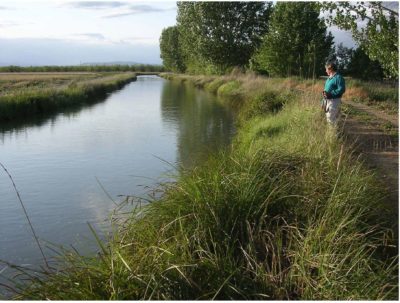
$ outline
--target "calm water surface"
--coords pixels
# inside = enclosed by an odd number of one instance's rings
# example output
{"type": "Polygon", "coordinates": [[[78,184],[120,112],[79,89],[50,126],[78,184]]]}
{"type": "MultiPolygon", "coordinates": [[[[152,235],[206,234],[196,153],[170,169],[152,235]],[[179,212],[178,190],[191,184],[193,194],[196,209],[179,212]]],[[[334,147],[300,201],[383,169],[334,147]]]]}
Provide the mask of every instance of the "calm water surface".
{"type": "MultiPolygon", "coordinates": [[[[0,132],[0,162],[6,166],[13,177],[38,235],[44,245],[48,242],[66,246],[72,245],[83,253],[94,251],[96,246],[87,224],[89,221],[99,232],[107,230],[107,218],[115,206],[107,194],[119,203],[123,198],[119,195],[130,195],[143,196],[159,182],[169,180],[167,176],[173,169],[171,165],[189,167],[201,162],[210,152],[228,145],[234,132],[232,113],[217,102],[213,96],[190,86],[172,82],[153,76],[144,76],[111,94],[105,101],[71,114],[64,113],[35,125],[0,132]],[[102,189],[99,183],[103,186],[107,193],[102,189]]],[[[0,259],[20,265],[37,265],[43,262],[10,181],[4,172],[0,170],[0,259]]],[[[7,276],[10,269],[0,263],[0,273],[7,276]]],[[[46,254],[51,255],[51,251],[46,248],[46,254]]]]}

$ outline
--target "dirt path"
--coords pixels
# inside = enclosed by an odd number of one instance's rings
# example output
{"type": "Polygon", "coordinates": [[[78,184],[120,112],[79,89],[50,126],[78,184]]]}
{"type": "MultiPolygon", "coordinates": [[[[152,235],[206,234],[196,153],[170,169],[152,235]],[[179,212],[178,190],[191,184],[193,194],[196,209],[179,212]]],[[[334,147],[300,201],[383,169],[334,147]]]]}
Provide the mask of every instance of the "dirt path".
{"type": "Polygon", "coordinates": [[[383,185],[389,190],[390,195],[386,201],[386,205],[393,213],[397,221],[398,219],[399,197],[399,178],[398,135],[398,118],[384,114],[368,106],[348,101],[343,101],[343,129],[347,144],[355,146],[356,150],[360,155],[367,167],[376,172],[383,185]]]}
{"type": "Polygon", "coordinates": [[[347,104],[357,109],[368,113],[380,119],[388,121],[398,128],[399,124],[399,121],[398,116],[392,115],[387,114],[372,108],[366,105],[359,103],[354,102],[347,100],[343,100],[343,103],[347,104]]]}

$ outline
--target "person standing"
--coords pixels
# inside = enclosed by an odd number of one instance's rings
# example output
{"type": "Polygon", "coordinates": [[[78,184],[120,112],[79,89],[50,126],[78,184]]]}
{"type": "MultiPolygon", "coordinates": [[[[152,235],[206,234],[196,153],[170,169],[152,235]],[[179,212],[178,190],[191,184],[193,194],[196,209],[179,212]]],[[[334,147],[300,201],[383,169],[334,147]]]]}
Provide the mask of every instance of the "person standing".
{"type": "Polygon", "coordinates": [[[332,125],[336,125],[338,119],[340,114],[341,98],[345,91],[345,80],[337,71],[336,65],[333,63],[326,63],[325,68],[328,78],[325,83],[323,95],[326,100],[326,116],[328,123],[332,125]]]}

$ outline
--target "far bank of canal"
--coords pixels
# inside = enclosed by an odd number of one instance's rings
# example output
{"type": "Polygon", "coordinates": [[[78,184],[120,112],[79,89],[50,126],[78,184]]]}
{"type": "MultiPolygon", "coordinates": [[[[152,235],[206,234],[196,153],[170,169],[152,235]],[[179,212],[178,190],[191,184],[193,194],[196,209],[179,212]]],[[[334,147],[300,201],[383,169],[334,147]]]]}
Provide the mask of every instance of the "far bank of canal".
{"type": "MultiPolygon", "coordinates": [[[[169,173],[179,166],[190,167],[200,162],[211,152],[228,145],[235,131],[232,111],[216,102],[216,97],[192,86],[165,80],[156,76],[139,76],[136,82],[132,82],[119,91],[110,94],[104,102],[85,107],[77,112],[60,114],[51,119],[35,125],[0,132],[0,160],[12,174],[36,231],[43,244],[48,242],[67,247],[73,246],[83,253],[90,253],[97,247],[87,224],[88,221],[101,232],[105,232],[109,226],[107,218],[115,206],[108,196],[119,202],[127,195],[144,196],[161,181],[170,180],[169,173]]],[[[5,173],[0,173],[0,259],[19,265],[35,266],[43,262],[10,181],[5,173]]],[[[6,276],[10,269],[1,264],[0,271],[6,276]]],[[[45,254],[52,255],[47,249],[45,254]]]]}

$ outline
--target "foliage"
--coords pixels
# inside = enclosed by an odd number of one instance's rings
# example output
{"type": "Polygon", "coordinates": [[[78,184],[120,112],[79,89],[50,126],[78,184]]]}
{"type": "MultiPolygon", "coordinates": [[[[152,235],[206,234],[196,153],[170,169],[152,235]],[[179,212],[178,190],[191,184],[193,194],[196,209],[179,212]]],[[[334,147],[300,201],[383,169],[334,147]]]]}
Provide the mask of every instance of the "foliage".
{"type": "Polygon", "coordinates": [[[347,69],[348,75],[349,75],[355,78],[366,80],[378,80],[383,78],[384,76],[383,70],[379,62],[375,60],[371,60],[363,50],[361,46],[352,52],[349,64],[348,63],[347,69]]]}
{"type": "Polygon", "coordinates": [[[321,6],[323,10],[330,12],[329,22],[336,25],[340,28],[351,31],[354,39],[362,48],[371,60],[377,60],[384,69],[386,76],[394,78],[398,78],[398,52],[399,54],[398,41],[399,38],[398,33],[399,29],[398,18],[398,3],[392,2],[351,2],[343,1],[341,2],[324,2],[321,6]],[[365,26],[360,26],[360,20],[362,24],[367,21],[365,26]],[[393,3],[397,8],[389,8],[393,3]]]}
{"type": "Polygon", "coordinates": [[[343,47],[343,43],[341,43],[335,47],[335,53],[337,65],[339,72],[343,75],[347,75],[349,66],[350,63],[352,58],[353,50],[352,48],[348,48],[344,46],[343,47]]]}
{"type": "Polygon", "coordinates": [[[225,72],[227,68],[246,65],[254,51],[260,43],[262,35],[266,33],[268,29],[268,21],[271,10],[271,3],[259,2],[178,2],[178,6],[177,23],[182,43],[182,49],[184,54],[185,62],[190,72],[215,73],[221,73],[225,72]]]}
{"type": "Polygon", "coordinates": [[[172,26],[167,28],[163,29],[160,39],[160,50],[161,54],[160,56],[163,60],[163,64],[167,70],[170,70],[174,72],[185,72],[185,65],[183,61],[182,53],[180,45],[179,36],[179,32],[177,26],[172,26]]]}
{"type": "Polygon", "coordinates": [[[264,37],[263,42],[259,50],[253,59],[255,68],[262,71],[265,71],[274,76],[291,76],[295,75],[303,77],[314,77],[323,72],[323,67],[332,45],[333,38],[330,33],[326,34],[326,27],[323,20],[319,18],[319,11],[317,3],[303,2],[292,3],[284,2],[278,2],[275,7],[271,17],[269,33],[264,37]]]}

